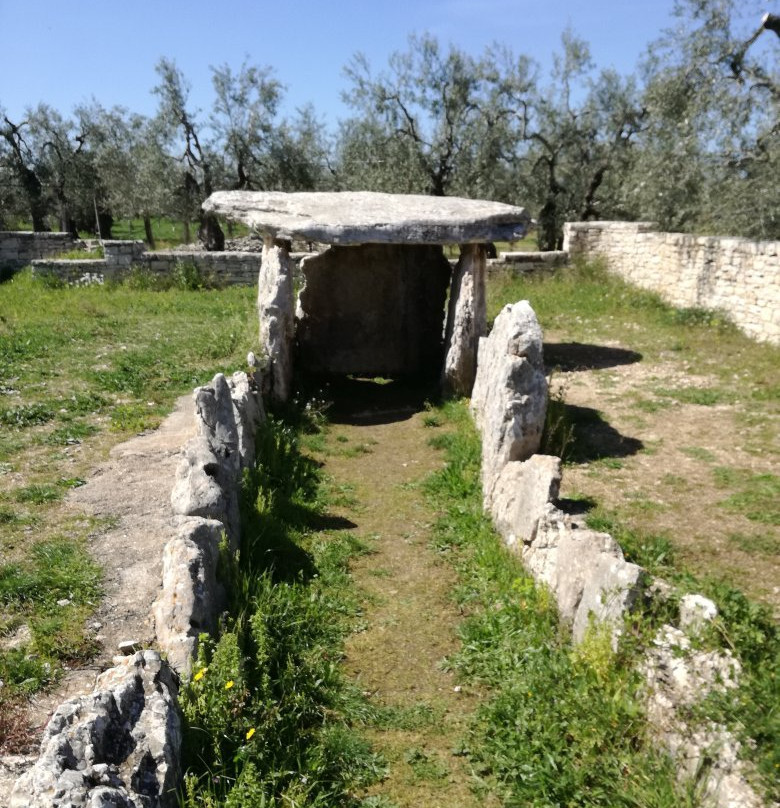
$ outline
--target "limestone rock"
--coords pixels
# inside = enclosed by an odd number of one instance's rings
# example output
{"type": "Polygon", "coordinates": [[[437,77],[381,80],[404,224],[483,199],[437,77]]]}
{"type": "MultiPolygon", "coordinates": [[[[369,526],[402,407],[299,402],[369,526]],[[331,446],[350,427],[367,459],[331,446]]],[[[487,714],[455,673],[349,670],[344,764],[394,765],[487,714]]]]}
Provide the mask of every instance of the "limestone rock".
{"type": "Polygon", "coordinates": [[[11,797],[10,808],[70,808],[74,806],[125,806],[129,808],[172,808],[178,804],[175,791],[178,784],[181,726],[176,704],[177,684],[169,667],[155,651],[144,651],[126,659],[100,676],[94,693],[65,702],[55,712],[44,731],[40,756],[35,765],[18,780],[11,797]]]}
{"type": "Polygon", "coordinates": [[[477,356],[480,340],[487,332],[485,285],[486,253],[483,245],[462,245],[460,258],[454,271],[451,285],[445,341],[445,357],[443,373],[443,386],[446,392],[464,396],[471,395],[477,371],[477,356]]]}
{"type": "Polygon", "coordinates": [[[530,221],[529,213],[522,208],[495,202],[459,198],[362,192],[309,192],[301,193],[222,191],[213,194],[202,204],[205,211],[242,222],[271,239],[299,239],[340,245],[378,243],[415,244],[458,244],[495,241],[515,241],[523,236],[530,221]]]}
{"type": "Polygon", "coordinates": [[[261,345],[269,364],[269,372],[266,377],[269,387],[265,392],[278,402],[286,402],[291,394],[292,374],[292,352],[295,333],[295,305],[293,289],[293,263],[286,247],[275,245],[267,239],[263,248],[261,267],[258,280],[258,295],[257,302],[261,345]]]}
{"type": "Polygon", "coordinates": [[[198,516],[226,521],[228,505],[222,488],[219,481],[220,473],[220,460],[213,451],[207,438],[200,436],[189,440],[182,449],[182,458],[176,470],[175,480],[171,495],[171,503],[174,514],[185,516],[198,516]]]}
{"type": "Polygon", "coordinates": [[[623,615],[632,609],[643,589],[645,574],[641,567],[625,561],[620,547],[610,535],[580,527],[553,505],[549,504],[539,519],[535,536],[521,547],[523,562],[535,578],[549,586],[555,597],[561,617],[572,625],[573,641],[581,642],[592,619],[612,626],[613,638],[619,633],[623,615]]]}
{"type": "Polygon", "coordinates": [[[237,491],[241,465],[241,443],[231,389],[223,374],[216,374],[211,383],[195,389],[196,436],[185,444],[182,451],[183,456],[177,469],[170,501],[175,515],[198,516],[222,521],[232,544],[237,544],[240,529],[237,491]]]}
{"type": "Polygon", "coordinates": [[[239,439],[230,387],[224,375],[218,372],[210,384],[197,388],[194,393],[195,401],[197,433],[207,439],[214,454],[220,458],[221,464],[227,474],[237,475],[239,464],[239,439]]]}
{"type": "Polygon", "coordinates": [[[166,544],[163,553],[163,571],[162,592],[153,605],[156,634],[161,649],[167,653],[169,663],[180,675],[189,676],[191,662],[195,652],[198,635],[203,632],[211,633],[215,632],[217,618],[225,603],[225,593],[216,576],[219,557],[219,546],[224,530],[223,524],[215,520],[188,517],[180,522],[178,535],[166,544]]]}
{"type": "Polygon", "coordinates": [[[440,373],[443,355],[442,341],[444,306],[451,268],[439,246],[369,244],[352,247],[332,247],[318,255],[306,257],[300,265],[305,284],[298,297],[297,316],[297,363],[310,372],[382,376],[425,375],[434,378],[440,373]]]}
{"type": "Polygon", "coordinates": [[[238,450],[241,468],[248,468],[253,464],[255,457],[255,434],[261,423],[265,421],[265,413],[262,401],[255,383],[254,378],[250,378],[246,373],[240,371],[233,374],[228,381],[234,412],[234,418],[237,430],[238,450]]]}
{"type": "Polygon", "coordinates": [[[496,319],[491,335],[480,340],[477,372],[471,400],[471,410],[482,436],[482,480],[485,505],[489,507],[493,485],[505,464],[510,461],[527,459],[538,450],[543,432],[547,401],[547,386],[543,362],[542,332],[534,313],[527,300],[504,307],[496,319]]]}
{"type": "Polygon", "coordinates": [[[697,633],[708,623],[717,617],[718,611],[716,604],[710,599],[698,594],[686,594],[680,600],[679,610],[680,616],[679,620],[681,628],[691,633],[697,633]]]}
{"type": "Polygon", "coordinates": [[[526,461],[509,461],[501,471],[492,492],[491,510],[495,527],[510,547],[533,542],[536,535],[538,523],[549,503],[557,498],[561,479],[561,460],[556,456],[534,455],[526,461]]]}
{"type": "Polygon", "coordinates": [[[640,668],[647,683],[647,710],[648,720],[658,738],[679,764],[681,775],[689,779],[703,776],[701,804],[715,808],[761,808],[763,802],[750,785],[750,764],[740,757],[740,741],[723,726],[704,719],[693,725],[687,721],[691,708],[713,692],[730,690],[738,685],[741,666],[728,650],[705,650],[693,648],[685,631],[666,625],[661,627],[640,668]]]}

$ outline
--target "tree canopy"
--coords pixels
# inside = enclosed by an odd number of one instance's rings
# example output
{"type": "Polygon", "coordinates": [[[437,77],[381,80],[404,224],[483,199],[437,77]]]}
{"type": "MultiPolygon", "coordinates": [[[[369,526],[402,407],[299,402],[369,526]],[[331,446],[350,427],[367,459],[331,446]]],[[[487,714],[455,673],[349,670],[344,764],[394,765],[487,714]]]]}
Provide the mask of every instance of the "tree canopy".
{"type": "Polygon", "coordinates": [[[158,62],[157,113],[149,119],[120,107],[107,109],[94,100],[66,114],[40,103],[12,121],[0,107],[0,227],[29,222],[37,229],[93,230],[108,238],[115,218],[143,218],[150,241],[152,216],[199,223],[200,236],[210,249],[222,247],[220,224],[200,214],[201,201],[216,189],[301,190],[357,189],[490,198],[526,206],[537,219],[540,247],[559,247],[564,220],[604,218],[655,220],[666,229],[780,239],[780,17],[763,11],[756,0],[676,0],[674,28],[661,34],[641,60],[637,76],[595,66],[587,43],[570,30],[565,30],[548,76],[528,57],[497,42],[478,56],[426,34],[411,36],[406,49],[390,55],[386,66],[375,67],[359,52],[346,62],[344,98],[351,113],[330,132],[312,105],[283,117],[284,88],[271,67],[244,61],[237,71],[225,64],[211,68],[213,103],[205,112],[191,106],[188,80],[171,59],[158,62]]]}

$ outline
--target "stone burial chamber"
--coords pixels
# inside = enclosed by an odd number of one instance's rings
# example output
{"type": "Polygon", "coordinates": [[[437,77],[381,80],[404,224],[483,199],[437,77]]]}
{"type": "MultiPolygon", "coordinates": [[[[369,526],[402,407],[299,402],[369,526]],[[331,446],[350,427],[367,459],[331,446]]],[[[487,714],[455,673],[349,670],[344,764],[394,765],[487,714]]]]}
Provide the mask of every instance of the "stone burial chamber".
{"type": "Polygon", "coordinates": [[[525,234],[530,218],[524,208],[483,200],[367,192],[297,193],[226,191],[213,194],[204,202],[204,211],[246,224],[264,238],[258,286],[258,307],[261,343],[269,364],[267,393],[280,402],[290,396],[293,365],[312,373],[369,376],[439,376],[446,391],[468,396],[474,383],[479,339],[487,333],[485,298],[486,245],[491,242],[519,240],[525,234]],[[327,244],[326,251],[305,257],[300,265],[304,283],[295,301],[290,245],[293,239],[327,244]],[[460,258],[453,269],[444,254],[444,245],[460,245],[460,258]]]}

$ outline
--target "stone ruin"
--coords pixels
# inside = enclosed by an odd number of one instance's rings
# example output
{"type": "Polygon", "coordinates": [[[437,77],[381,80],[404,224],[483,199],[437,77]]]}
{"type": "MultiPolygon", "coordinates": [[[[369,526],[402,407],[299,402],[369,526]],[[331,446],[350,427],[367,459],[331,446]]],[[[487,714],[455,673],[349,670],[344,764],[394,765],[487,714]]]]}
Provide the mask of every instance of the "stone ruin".
{"type": "MultiPolygon", "coordinates": [[[[471,398],[471,410],[482,440],[481,462],[483,505],[508,548],[517,553],[536,582],[547,587],[555,600],[561,620],[571,627],[573,643],[585,642],[592,630],[609,632],[614,649],[628,614],[642,602],[674,600],[678,595],[670,584],[650,577],[641,567],[626,560],[618,543],[608,534],[592,530],[557,506],[562,471],[560,457],[539,454],[547,401],[547,386],[542,354],[542,332],[528,300],[505,306],[497,317],[489,337],[480,339],[476,378],[471,398]]],[[[741,671],[739,662],[729,650],[703,650],[697,647],[702,630],[717,617],[717,606],[699,594],[682,595],[676,625],[662,625],[637,666],[644,681],[649,730],[678,763],[680,778],[694,781],[705,805],[720,808],[760,808],[762,801],[750,783],[750,767],[740,756],[740,742],[726,727],[705,718],[692,726],[689,713],[710,693],[727,691],[737,686],[741,671]]]]}
{"type": "MultiPolygon", "coordinates": [[[[561,459],[539,454],[547,403],[541,329],[527,300],[505,306],[486,338],[484,279],[487,240],[518,238],[528,218],[522,209],[482,202],[369,194],[253,194],[234,192],[211,196],[208,210],[242,220],[264,234],[258,298],[262,339],[269,363],[253,375],[218,376],[194,392],[195,433],[183,447],[172,488],[170,513],[177,532],[163,550],[162,588],[153,608],[157,644],[168,660],[155,651],[138,651],[101,675],[93,693],[67,701],[56,710],[45,731],[39,760],[16,784],[10,806],[173,806],[179,775],[180,722],[175,702],[179,674],[188,677],[200,631],[213,631],[225,597],[216,576],[219,542],[224,538],[235,548],[238,534],[237,494],[241,471],[254,461],[254,432],[265,416],[260,390],[280,402],[290,396],[294,361],[312,372],[378,375],[438,373],[450,392],[471,396],[471,410],[481,435],[483,504],[508,547],[518,554],[535,579],[549,588],[575,642],[581,642],[595,623],[606,626],[616,641],[627,612],[646,597],[668,597],[669,584],[649,581],[643,569],[627,561],[613,537],[589,529],[557,507],[561,459]],[[288,241],[294,236],[331,244],[329,250],[304,262],[304,284],[295,307],[288,241]],[[461,257],[452,272],[440,245],[459,242],[461,257]],[[449,283],[446,324],[443,307],[449,283]]],[[[693,778],[707,761],[711,764],[703,785],[706,805],[759,807],[762,803],[749,785],[736,740],[724,727],[706,722],[691,733],[685,715],[708,691],[736,686],[741,669],[730,652],[692,650],[691,639],[718,613],[713,603],[695,594],[681,599],[678,625],[664,625],[638,666],[647,683],[647,716],[658,738],[680,762],[681,775],[693,778]]]]}
{"type": "Polygon", "coordinates": [[[294,362],[302,369],[316,373],[373,376],[440,376],[445,388],[456,394],[469,395],[475,379],[478,339],[486,334],[485,287],[486,243],[522,239],[531,218],[523,208],[479,200],[365,192],[343,193],[269,193],[232,191],[215,193],[203,204],[206,212],[242,222],[264,237],[258,294],[261,339],[270,367],[271,398],[282,402],[289,397],[294,362]],[[295,302],[290,244],[293,238],[330,245],[325,252],[305,258],[300,267],[305,282],[295,302]],[[454,270],[444,255],[443,246],[460,244],[460,257],[454,270]],[[444,304],[449,290],[449,305],[445,316],[444,304]]]}

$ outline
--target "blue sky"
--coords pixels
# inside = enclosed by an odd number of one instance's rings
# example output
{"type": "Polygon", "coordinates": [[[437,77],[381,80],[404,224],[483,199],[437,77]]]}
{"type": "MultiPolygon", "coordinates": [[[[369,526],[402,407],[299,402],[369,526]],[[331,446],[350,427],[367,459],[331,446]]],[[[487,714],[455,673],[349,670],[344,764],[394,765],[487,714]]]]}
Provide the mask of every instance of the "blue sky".
{"type": "Polygon", "coordinates": [[[206,0],[141,0],[121,4],[104,0],[0,0],[0,104],[12,120],[21,118],[26,106],[46,102],[64,114],[93,97],[106,106],[120,105],[151,116],[157,103],[150,89],[158,82],[154,68],[161,56],[173,58],[190,82],[193,105],[206,110],[212,101],[209,66],[227,64],[238,69],[246,56],[252,64],[269,65],[286,88],[285,112],[310,102],[329,124],[348,114],[339,97],[346,84],[341,70],[355,52],[364,51],[375,70],[384,67],[391,52],[405,49],[409,34],[428,32],[477,56],[495,40],[511,47],[515,53],[527,53],[547,68],[567,24],[590,43],[594,60],[601,67],[613,66],[621,72],[631,72],[648,44],[673,23],[673,0],[279,0],[232,1],[206,0]]]}

